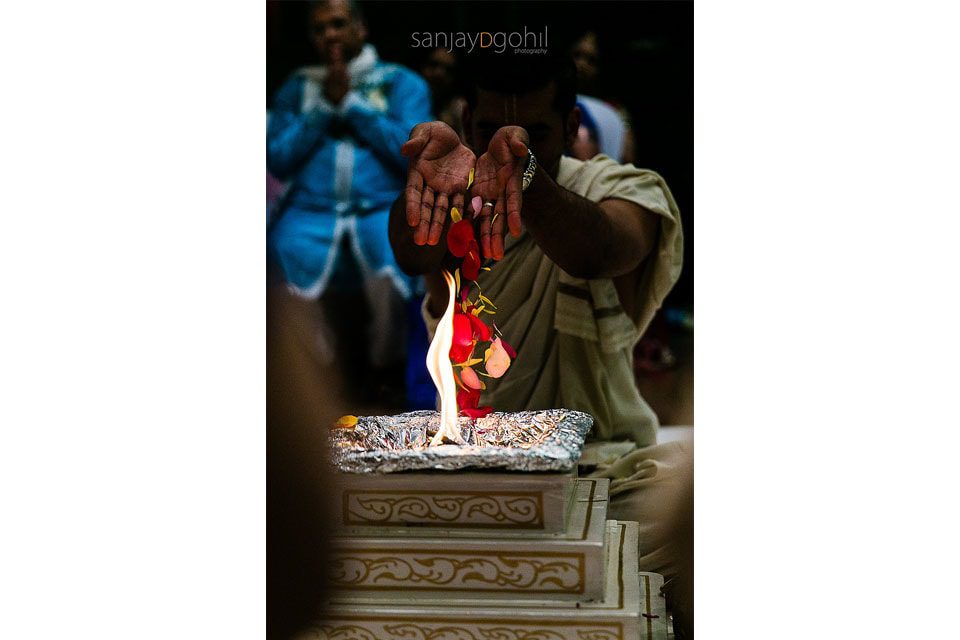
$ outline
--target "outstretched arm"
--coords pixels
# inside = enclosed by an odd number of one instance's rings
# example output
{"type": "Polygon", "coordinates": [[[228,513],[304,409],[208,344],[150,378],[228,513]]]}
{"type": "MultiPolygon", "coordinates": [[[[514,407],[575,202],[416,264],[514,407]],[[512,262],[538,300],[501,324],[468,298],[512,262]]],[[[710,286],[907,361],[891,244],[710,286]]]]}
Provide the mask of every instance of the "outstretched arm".
{"type": "Polygon", "coordinates": [[[610,199],[595,203],[561,187],[545,172],[537,171],[533,181],[523,196],[522,219],[528,231],[549,258],[570,275],[583,279],[614,278],[634,271],[653,249],[658,229],[658,217],[634,203],[618,199],[610,199]]]}

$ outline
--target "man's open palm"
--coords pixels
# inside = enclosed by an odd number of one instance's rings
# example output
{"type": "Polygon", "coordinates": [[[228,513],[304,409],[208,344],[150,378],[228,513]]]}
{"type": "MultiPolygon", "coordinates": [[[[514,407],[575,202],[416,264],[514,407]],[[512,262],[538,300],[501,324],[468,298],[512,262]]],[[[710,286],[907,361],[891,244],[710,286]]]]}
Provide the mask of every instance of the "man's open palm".
{"type": "Polygon", "coordinates": [[[439,242],[449,206],[454,206],[463,211],[464,192],[467,188],[470,171],[474,168],[476,158],[473,152],[462,144],[456,133],[447,125],[441,122],[428,122],[416,126],[412,131],[409,140],[401,147],[401,154],[410,159],[405,195],[407,223],[415,228],[414,243],[435,245],[439,242]]]}
{"type": "Polygon", "coordinates": [[[520,235],[521,227],[522,187],[522,173],[526,165],[529,136],[524,128],[516,126],[500,127],[491,140],[487,149],[477,161],[475,182],[472,193],[481,197],[484,202],[494,202],[494,207],[484,206],[479,212],[481,246],[484,256],[499,259],[503,257],[504,221],[508,223],[510,231],[515,237],[520,235]]]}

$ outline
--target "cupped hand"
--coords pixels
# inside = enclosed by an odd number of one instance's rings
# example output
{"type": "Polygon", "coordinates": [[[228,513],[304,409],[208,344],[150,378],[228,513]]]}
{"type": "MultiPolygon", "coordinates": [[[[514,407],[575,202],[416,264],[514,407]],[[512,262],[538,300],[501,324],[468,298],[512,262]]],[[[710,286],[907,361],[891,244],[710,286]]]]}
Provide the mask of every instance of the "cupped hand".
{"type": "Polygon", "coordinates": [[[444,123],[435,121],[417,125],[411,132],[409,140],[401,147],[401,154],[409,158],[409,165],[406,189],[406,216],[408,225],[415,227],[414,242],[418,245],[435,245],[439,242],[449,206],[454,206],[463,211],[464,192],[467,188],[470,171],[474,168],[476,158],[474,153],[462,144],[454,130],[444,123]]]}
{"type": "Polygon", "coordinates": [[[494,206],[483,206],[477,214],[480,218],[480,228],[481,246],[484,256],[500,260],[503,256],[504,234],[504,221],[505,217],[511,234],[516,238],[521,233],[522,173],[526,166],[529,140],[526,130],[517,126],[500,127],[491,140],[487,149],[476,162],[475,183],[471,192],[482,199],[484,203],[493,202],[494,206]]]}

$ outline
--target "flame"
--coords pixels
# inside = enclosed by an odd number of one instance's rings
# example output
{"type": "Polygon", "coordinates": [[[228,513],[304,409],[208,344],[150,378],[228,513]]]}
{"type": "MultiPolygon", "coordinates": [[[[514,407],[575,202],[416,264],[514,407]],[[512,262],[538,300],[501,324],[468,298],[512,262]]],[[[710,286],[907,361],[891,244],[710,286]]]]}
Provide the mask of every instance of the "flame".
{"type": "Polygon", "coordinates": [[[459,425],[456,398],[457,389],[449,354],[453,338],[453,321],[456,293],[455,280],[447,270],[442,272],[448,287],[448,303],[427,353],[426,366],[440,396],[440,427],[429,446],[435,446],[447,441],[464,444],[459,425]]]}

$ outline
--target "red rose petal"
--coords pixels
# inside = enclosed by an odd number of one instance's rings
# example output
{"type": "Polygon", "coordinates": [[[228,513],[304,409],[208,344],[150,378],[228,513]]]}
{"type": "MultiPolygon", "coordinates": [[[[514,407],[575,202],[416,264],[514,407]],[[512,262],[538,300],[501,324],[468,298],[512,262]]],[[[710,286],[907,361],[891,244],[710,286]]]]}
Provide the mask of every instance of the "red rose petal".
{"type": "Polygon", "coordinates": [[[473,329],[469,314],[459,313],[454,313],[453,320],[453,345],[464,346],[471,344],[473,340],[473,329]]]}
{"type": "Polygon", "coordinates": [[[479,274],[481,264],[479,258],[479,248],[475,240],[471,239],[468,250],[464,258],[461,268],[461,273],[466,280],[472,281],[476,280],[479,274]]]}
{"type": "Polygon", "coordinates": [[[447,240],[448,248],[454,256],[460,258],[464,257],[469,249],[471,242],[475,242],[473,227],[469,221],[464,219],[451,225],[447,235],[447,240]]]}
{"type": "Polygon", "coordinates": [[[466,314],[471,324],[473,333],[481,341],[488,341],[491,336],[491,331],[484,322],[472,314],[466,314]]]}
{"type": "Polygon", "coordinates": [[[478,418],[483,417],[489,414],[494,410],[489,406],[485,406],[474,409],[464,409],[460,411],[461,414],[469,417],[474,420],[478,418]]]}
{"type": "Polygon", "coordinates": [[[516,359],[517,355],[516,351],[507,343],[501,338],[501,345],[510,357],[512,360],[516,359]]]}
{"type": "Polygon", "coordinates": [[[476,409],[479,402],[480,394],[480,390],[470,390],[468,391],[461,389],[457,393],[456,399],[458,408],[460,411],[472,409],[476,409]]]}
{"type": "Polygon", "coordinates": [[[471,358],[474,348],[474,343],[472,342],[466,345],[461,345],[453,344],[450,349],[448,354],[450,359],[453,363],[458,364],[465,362],[471,358]]]}

